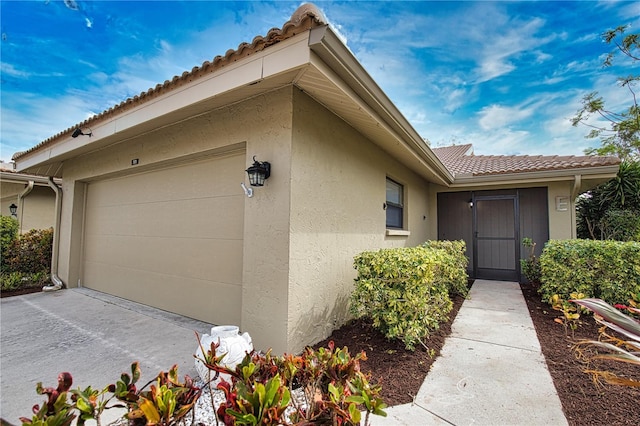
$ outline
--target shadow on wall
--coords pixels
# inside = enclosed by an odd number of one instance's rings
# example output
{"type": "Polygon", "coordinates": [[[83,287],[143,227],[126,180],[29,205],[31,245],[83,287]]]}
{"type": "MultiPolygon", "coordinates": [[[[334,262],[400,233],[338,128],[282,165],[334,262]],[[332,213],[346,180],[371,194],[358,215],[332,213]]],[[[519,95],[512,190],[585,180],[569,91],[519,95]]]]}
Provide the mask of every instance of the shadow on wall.
{"type": "MultiPolygon", "coordinates": [[[[332,308],[326,307],[320,312],[315,310],[307,314],[302,315],[299,320],[291,330],[291,334],[295,340],[301,342],[306,346],[311,346],[325,339],[336,329],[343,325],[350,317],[348,310],[349,295],[341,295],[336,300],[332,308]],[[307,341],[310,339],[314,341],[307,341]]],[[[305,347],[295,348],[298,352],[302,351],[305,347]]]]}

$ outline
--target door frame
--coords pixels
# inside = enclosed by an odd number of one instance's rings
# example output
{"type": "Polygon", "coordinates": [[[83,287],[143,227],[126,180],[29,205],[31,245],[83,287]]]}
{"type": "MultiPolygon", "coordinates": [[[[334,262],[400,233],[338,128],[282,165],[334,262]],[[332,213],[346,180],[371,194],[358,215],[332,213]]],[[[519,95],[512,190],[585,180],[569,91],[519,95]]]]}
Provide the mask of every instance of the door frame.
{"type": "Polygon", "coordinates": [[[473,206],[472,211],[472,234],[473,254],[472,265],[474,277],[482,279],[483,277],[478,264],[478,211],[477,206],[479,201],[488,201],[509,200],[513,200],[513,228],[513,236],[515,250],[514,257],[514,271],[493,269],[491,275],[492,279],[514,280],[520,283],[521,277],[520,269],[518,264],[521,255],[520,250],[520,238],[519,189],[515,194],[493,195],[479,195],[473,190],[471,201],[473,206]]]}

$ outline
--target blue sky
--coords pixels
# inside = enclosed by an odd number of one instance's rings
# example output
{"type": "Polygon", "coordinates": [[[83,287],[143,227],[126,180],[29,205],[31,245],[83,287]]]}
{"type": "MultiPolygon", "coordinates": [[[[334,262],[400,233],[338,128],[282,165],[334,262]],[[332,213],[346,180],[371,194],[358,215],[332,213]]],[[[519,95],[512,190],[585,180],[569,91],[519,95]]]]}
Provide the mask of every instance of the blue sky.
{"type": "MultiPolygon", "coordinates": [[[[616,77],[639,72],[620,59],[613,68],[601,68],[603,56],[613,49],[599,38],[605,30],[628,24],[635,33],[640,27],[640,2],[582,1],[495,2],[485,1],[448,2],[392,1],[360,2],[315,1],[368,72],[422,136],[435,146],[473,142],[475,154],[581,154],[586,147],[597,145],[597,141],[585,139],[587,127],[572,127],[569,120],[579,108],[582,96],[596,89],[612,108],[629,105],[629,94],[616,86],[616,77]]],[[[15,151],[27,150],[41,141],[197,65],[285,23],[301,2],[159,1],[1,1],[1,159],[8,162],[15,151]]]]}

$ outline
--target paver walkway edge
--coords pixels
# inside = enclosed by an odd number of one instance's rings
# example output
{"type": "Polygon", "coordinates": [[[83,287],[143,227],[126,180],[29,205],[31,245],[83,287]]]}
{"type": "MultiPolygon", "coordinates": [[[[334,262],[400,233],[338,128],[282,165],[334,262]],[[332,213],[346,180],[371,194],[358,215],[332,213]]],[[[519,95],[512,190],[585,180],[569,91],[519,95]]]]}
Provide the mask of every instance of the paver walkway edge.
{"type": "Polygon", "coordinates": [[[376,416],[370,417],[372,426],[390,425],[568,425],[560,401],[547,366],[525,301],[518,283],[483,280],[476,280],[452,325],[452,332],[445,342],[440,355],[432,367],[413,403],[387,408],[387,418],[376,416]]]}

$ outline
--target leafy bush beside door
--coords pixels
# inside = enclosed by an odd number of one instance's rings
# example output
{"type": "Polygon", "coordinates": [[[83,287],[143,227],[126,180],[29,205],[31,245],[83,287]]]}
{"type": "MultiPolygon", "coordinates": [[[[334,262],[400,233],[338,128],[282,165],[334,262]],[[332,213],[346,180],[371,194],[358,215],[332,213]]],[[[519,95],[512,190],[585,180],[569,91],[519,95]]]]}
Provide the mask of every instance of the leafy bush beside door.
{"type": "Polygon", "coordinates": [[[355,289],[351,296],[350,311],[357,318],[371,318],[374,327],[380,330],[388,339],[402,339],[407,349],[414,350],[418,343],[428,349],[425,342],[431,332],[438,329],[440,323],[448,319],[448,315],[452,308],[451,294],[457,293],[466,295],[467,288],[466,259],[464,255],[464,241],[450,244],[429,242],[420,247],[385,249],[360,253],[354,260],[354,265],[358,272],[355,289]]]}

